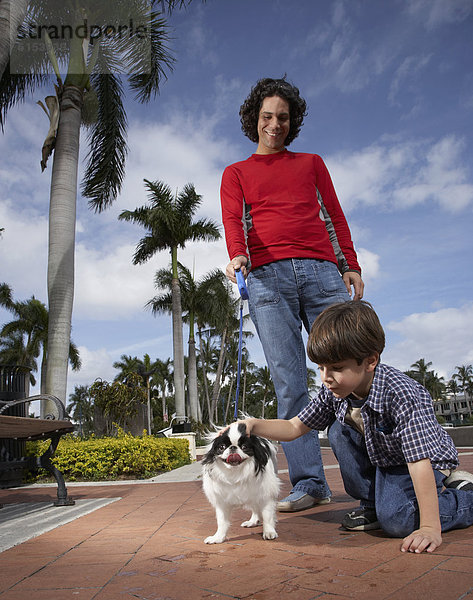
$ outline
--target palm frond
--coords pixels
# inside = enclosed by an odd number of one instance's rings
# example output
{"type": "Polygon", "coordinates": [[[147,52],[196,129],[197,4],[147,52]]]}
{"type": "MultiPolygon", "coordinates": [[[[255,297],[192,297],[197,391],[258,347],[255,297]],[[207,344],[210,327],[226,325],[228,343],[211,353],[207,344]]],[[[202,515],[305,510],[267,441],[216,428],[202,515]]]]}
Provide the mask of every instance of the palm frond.
{"type": "Polygon", "coordinates": [[[172,277],[172,268],[162,268],[157,271],[154,278],[154,283],[156,288],[165,289],[171,289],[173,275],[172,277]]]}
{"type": "Polygon", "coordinates": [[[45,83],[49,76],[34,73],[22,74],[10,74],[10,63],[8,63],[0,81],[0,125],[3,130],[7,113],[12,107],[21,102],[24,102],[28,94],[31,93],[38,87],[45,83]]]}
{"type": "Polygon", "coordinates": [[[165,19],[158,13],[152,12],[149,18],[149,35],[140,39],[135,38],[126,50],[124,57],[125,64],[129,65],[131,74],[128,79],[130,87],[135,93],[135,98],[140,102],[144,103],[149,101],[159,93],[159,86],[162,80],[167,78],[166,71],[172,71],[174,59],[167,44],[170,40],[169,28],[165,19]]]}
{"type": "Polygon", "coordinates": [[[202,202],[202,196],[197,193],[193,184],[188,182],[183,188],[176,198],[176,206],[179,213],[185,217],[190,221],[193,215],[202,202]]]}
{"type": "Polygon", "coordinates": [[[71,340],[69,348],[69,360],[72,370],[76,371],[80,370],[82,365],[80,357],[79,350],[75,343],[71,340]]]}
{"type": "Polygon", "coordinates": [[[82,186],[82,194],[89,199],[89,206],[97,212],[101,212],[113,202],[120,191],[125,171],[125,161],[127,153],[126,134],[127,119],[122,100],[123,92],[120,80],[112,74],[95,74],[90,77],[98,98],[98,105],[97,120],[92,129],[89,139],[90,150],[87,156],[87,165],[82,186]]]}
{"type": "Polygon", "coordinates": [[[145,308],[150,308],[154,315],[161,313],[172,313],[172,294],[169,292],[158,296],[156,296],[146,303],[145,308]]]}
{"type": "Polygon", "coordinates": [[[169,243],[167,238],[160,237],[153,235],[146,236],[140,240],[136,248],[133,258],[133,264],[141,264],[147,261],[157,252],[169,248],[169,243]]]}
{"type": "Polygon", "coordinates": [[[193,241],[203,240],[208,241],[213,240],[217,240],[221,238],[221,236],[218,225],[216,225],[213,221],[206,219],[201,219],[192,224],[191,231],[193,241]]]}

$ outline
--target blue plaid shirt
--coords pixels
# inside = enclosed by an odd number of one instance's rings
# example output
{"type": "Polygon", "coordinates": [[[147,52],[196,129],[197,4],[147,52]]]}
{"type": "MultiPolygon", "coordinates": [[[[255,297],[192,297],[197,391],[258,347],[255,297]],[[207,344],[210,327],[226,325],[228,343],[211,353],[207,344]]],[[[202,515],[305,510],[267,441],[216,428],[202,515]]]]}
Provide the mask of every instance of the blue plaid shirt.
{"type": "MultiPolygon", "coordinates": [[[[381,467],[395,466],[415,462],[429,457],[433,468],[438,470],[455,469],[458,465],[458,454],[451,437],[438,423],[434,413],[432,399],[424,387],[406,375],[394,368],[380,363],[376,368],[374,377],[369,394],[361,410],[365,433],[366,450],[372,464],[381,467]]],[[[303,423],[312,429],[323,430],[333,422],[334,416],[343,424],[348,405],[347,399],[337,398],[323,385],[317,398],[311,400],[298,416],[303,423]]]]}

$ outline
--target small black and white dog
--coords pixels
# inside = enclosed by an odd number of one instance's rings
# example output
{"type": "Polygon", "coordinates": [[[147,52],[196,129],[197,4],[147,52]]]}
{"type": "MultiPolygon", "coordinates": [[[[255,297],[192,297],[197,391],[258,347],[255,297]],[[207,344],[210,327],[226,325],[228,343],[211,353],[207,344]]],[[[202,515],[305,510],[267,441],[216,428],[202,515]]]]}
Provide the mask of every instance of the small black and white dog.
{"type": "Polygon", "coordinates": [[[276,459],[276,450],[273,444],[264,438],[253,435],[247,436],[245,425],[241,423],[233,423],[222,435],[214,434],[214,438],[202,460],[203,468],[203,489],[209,501],[215,509],[218,527],[215,534],[206,538],[204,543],[213,544],[224,542],[230,525],[230,518],[232,510],[237,507],[246,508],[252,511],[250,519],[242,523],[241,527],[253,527],[263,522],[263,539],[274,539],[278,537],[275,527],[276,523],[276,507],[280,484],[277,474],[276,459]]]}

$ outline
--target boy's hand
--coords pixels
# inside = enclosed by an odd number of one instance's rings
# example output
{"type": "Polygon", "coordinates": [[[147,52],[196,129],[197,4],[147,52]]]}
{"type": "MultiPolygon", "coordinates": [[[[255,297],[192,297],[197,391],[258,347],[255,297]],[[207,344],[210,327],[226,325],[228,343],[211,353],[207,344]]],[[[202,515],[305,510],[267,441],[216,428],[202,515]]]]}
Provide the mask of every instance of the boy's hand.
{"type": "MultiPolygon", "coordinates": [[[[238,424],[243,423],[241,424],[245,424],[248,437],[251,434],[252,424],[253,419],[241,419],[237,421],[238,424]]],[[[230,425],[228,425],[220,430],[218,434],[219,436],[227,432],[230,427],[230,425]]]]}
{"type": "Polygon", "coordinates": [[[442,541],[441,532],[431,527],[421,527],[413,532],[403,540],[401,547],[402,552],[422,553],[423,551],[432,552],[441,545],[442,541]]]}

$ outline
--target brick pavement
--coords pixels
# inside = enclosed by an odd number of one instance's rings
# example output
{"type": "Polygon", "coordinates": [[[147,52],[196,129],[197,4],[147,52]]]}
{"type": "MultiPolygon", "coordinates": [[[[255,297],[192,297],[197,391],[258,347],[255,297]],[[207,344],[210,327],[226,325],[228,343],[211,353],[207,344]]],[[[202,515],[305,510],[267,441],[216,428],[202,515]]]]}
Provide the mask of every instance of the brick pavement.
{"type": "MultiPolygon", "coordinates": [[[[203,539],[215,531],[215,517],[202,492],[200,481],[150,484],[129,484],[70,487],[70,493],[76,499],[121,497],[117,501],[10,549],[0,554],[0,600],[148,600],[251,599],[342,600],[346,598],[369,600],[405,600],[425,597],[429,600],[473,600],[473,528],[445,533],[441,547],[433,554],[404,554],[399,551],[400,540],[388,538],[381,531],[353,533],[340,530],[339,523],[344,513],[357,505],[344,491],[336,462],[330,449],[322,448],[328,482],[334,495],[330,504],[299,513],[279,514],[278,540],[262,541],[261,528],[243,529],[238,526],[248,513],[236,511],[228,542],[220,545],[204,545],[203,539]]],[[[24,488],[19,490],[0,490],[0,503],[35,502],[52,498],[55,492],[52,488],[24,488]]],[[[473,471],[473,449],[461,451],[461,468],[473,471]]],[[[281,475],[284,493],[290,489],[287,473],[281,475]]],[[[280,470],[287,466],[280,450],[280,470]]]]}

